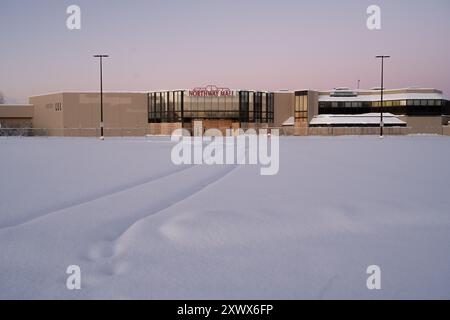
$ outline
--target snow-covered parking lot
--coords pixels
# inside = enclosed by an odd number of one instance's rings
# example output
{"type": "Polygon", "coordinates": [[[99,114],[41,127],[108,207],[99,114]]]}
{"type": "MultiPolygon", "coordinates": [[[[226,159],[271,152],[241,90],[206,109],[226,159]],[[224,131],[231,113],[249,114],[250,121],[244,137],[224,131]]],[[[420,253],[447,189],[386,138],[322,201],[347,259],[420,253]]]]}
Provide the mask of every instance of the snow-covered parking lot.
{"type": "Polygon", "coordinates": [[[280,143],[280,166],[278,175],[262,177],[257,166],[239,165],[207,166],[174,166],[170,157],[173,144],[166,138],[131,138],[98,140],[86,138],[0,138],[0,298],[5,299],[158,298],[179,299],[244,299],[359,298],[363,299],[436,298],[450,299],[450,138],[435,136],[409,136],[380,139],[376,137],[282,137],[280,143]],[[368,290],[366,268],[374,264],[381,268],[381,290],[368,290]],[[81,290],[68,290],[66,268],[77,264],[81,269],[81,290]]]}

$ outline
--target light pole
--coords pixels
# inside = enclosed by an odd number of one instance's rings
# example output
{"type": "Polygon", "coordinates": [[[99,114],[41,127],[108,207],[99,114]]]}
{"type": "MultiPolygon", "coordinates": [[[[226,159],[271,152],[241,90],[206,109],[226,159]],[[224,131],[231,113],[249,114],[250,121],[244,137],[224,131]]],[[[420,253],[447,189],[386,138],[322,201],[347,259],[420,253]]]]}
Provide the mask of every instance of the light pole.
{"type": "Polygon", "coordinates": [[[381,93],[380,118],[380,137],[383,137],[383,129],[384,125],[383,120],[384,97],[384,59],[386,59],[390,58],[390,56],[384,55],[380,55],[375,57],[378,59],[381,59],[381,93]]]}
{"type": "Polygon", "coordinates": [[[104,139],[104,125],[103,106],[103,68],[102,66],[103,62],[103,58],[106,58],[110,56],[106,55],[94,55],[95,58],[99,58],[100,66],[100,119],[101,139],[104,139]]]}

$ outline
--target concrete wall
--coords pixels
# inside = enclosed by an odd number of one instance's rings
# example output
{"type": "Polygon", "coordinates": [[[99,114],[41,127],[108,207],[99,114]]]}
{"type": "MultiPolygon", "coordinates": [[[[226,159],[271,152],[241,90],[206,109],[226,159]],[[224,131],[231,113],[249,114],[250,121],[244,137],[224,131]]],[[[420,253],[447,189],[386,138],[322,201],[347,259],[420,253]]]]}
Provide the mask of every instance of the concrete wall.
{"type": "Polygon", "coordinates": [[[319,106],[319,95],[317,91],[308,91],[308,125],[314,117],[314,116],[318,115],[319,111],[318,104],[319,106]]]}
{"type": "MultiPolygon", "coordinates": [[[[64,93],[64,129],[75,129],[79,128],[81,130],[66,130],[66,135],[73,136],[100,136],[99,126],[100,128],[100,95],[95,93],[91,94],[85,93],[80,94],[78,93],[64,93]]],[[[105,118],[108,111],[106,108],[106,102],[111,99],[104,93],[104,104],[105,108],[104,110],[105,118]]]]}
{"type": "Polygon", "coordinates": [[[442,134],[442,117],[440,116],[399,116],[399,118],[407,123],[407,126],[411,128],[411,134],[442,134]]]}
{"type": "Polygon", "coordinates": [[[48,94],[50,95],[32,97],[29,99],[29,103],[34,105],[34,109],[33,128],[40,129],[44,128],[48,129],[45,134],[57,136],[64,135],[62,128],[63,128],[63,112],[64,108],[63,99],[63,93],[58,93],[56,94],[48,94]],[[62,110],[58,110],[56,107],[58,102],[62,104],[62,110]]]}
{"type": "MultiPolygon", "coordinates": [[[[148,125],[147,95],[144,93],[105,93],[103,96],[105,136],[128,136],[145,135],[145,129],[148,125]]],[[[86,134],[90,135],[94,135],[93,128],[97,129],[100,125],[100,94],[96,93],[64,93],[64,129],[86,128],[86,134]]],[[[73,134],[77,135],[82,130],[74,130],[73,134]]]]}
{"type": "MultiPolygon", "coordinates": [[[[35,105],[35,115],[34,128],[50,128],[48,135],[75,136],[98,136],[100,131],[100,93],[61,93],[42,96],[31,97],[29,102],[35,105]],[[61,103],[62,108],[57,108],[57,103],[61,103]]],[[[105,136],[145,135],[148,128],[148,119],[147,94],[143,93],[105,93],[103,94],[105,136]]]]}
{"type": "Polygon", "coordinates": [[[294,117],[294,112],[295,94],[288,92],[278,92],[274,94],[274,122],[273,127],[281,127],[283,123],[290,117],[294,117]]]}

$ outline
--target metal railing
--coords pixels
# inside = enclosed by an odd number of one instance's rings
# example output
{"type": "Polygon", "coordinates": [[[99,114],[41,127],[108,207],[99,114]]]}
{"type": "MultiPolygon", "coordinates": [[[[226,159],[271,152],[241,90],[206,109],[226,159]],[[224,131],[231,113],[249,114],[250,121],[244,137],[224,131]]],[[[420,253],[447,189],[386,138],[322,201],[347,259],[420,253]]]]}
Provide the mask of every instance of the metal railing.
{"type": "MultiPolygon", "coordinates": [[[[0,128],[0,136],[36,137],[100,137],[100,128],[0,128]]],[[[157,129],[150,128],[104,128],[104,135],[107,137],[126,137],[154,135],[160,135],[157,129]]]]}
{"type": "MultiPolygon", "coordinates": [[[[270,133],[277,129],[280,136],[340,136],[351,135],[355,136],[375,135],[379,135],[379,128],[373,127],[307,127],[303,128],[285,127],[260,128],[266,130],[270,133]]],[[[7,137],[100,137],[100,128],[0,128],[0,136],[7,137]]],[[[385,127],[384,134],[388,136],[399,135],[413,135],[417,134],[438,135],[450,136],[450,125],[439,127],[421,127],[419,131],[409,127],[385,127]]],[[[104,128],[105,137],[136,137],[170,135],[168,134],[161,134],[161,131],[156,128],[104,128]]],[[[232,128],[217,128],[224,136],[227,129],[232,128]]],[[[260,129],[254,129],[258,132],[260,129]]]]}

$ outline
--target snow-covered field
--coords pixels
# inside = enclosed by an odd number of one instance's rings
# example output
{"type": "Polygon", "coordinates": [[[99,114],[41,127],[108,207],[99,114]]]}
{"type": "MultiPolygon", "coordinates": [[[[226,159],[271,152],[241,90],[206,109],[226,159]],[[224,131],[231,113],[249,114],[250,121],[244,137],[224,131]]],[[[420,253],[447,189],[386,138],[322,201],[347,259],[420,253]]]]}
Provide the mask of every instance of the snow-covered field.
{"type": "Polygon", "coordinates": [[[174,166],[169,159],[173,144],[166,138],[108,139],[104,142],[93,139],[69,138],[0,138],[0,299],[37,299],[45,298],[73,299],[90,298],[248,299],[355,298],[369,299],[428,298],[450,298],[450,139],[445,137],[377,137],[281,138],[279,175],[261,176],[258,166],[174,166]],[[83,289],[70,291],[66,287],[68,265],[80,265],[83,289]],[[370,291],[366,286],[368,265],[379,265],[382,272],[382,289],[370,291]]]}

